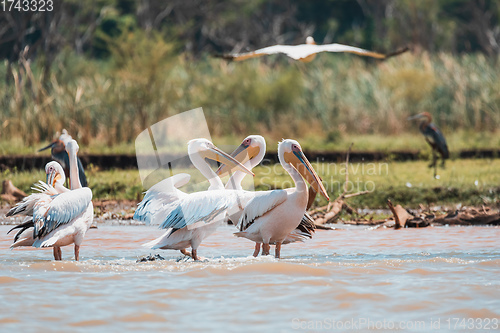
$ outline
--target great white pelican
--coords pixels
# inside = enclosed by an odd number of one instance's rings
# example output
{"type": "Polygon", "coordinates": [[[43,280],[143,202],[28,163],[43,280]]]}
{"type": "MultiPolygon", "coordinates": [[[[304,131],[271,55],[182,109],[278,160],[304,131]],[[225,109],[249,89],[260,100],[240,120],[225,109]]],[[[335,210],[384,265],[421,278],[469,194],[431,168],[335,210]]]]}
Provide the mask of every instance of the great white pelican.
{"type": "Polygon", "coordinates": [[[258,243],[263,243],[263,254],[268,256],[271,244],[276,244],[275,257],[280,258],[281,245],[292,231],[298,227],[306,211],[308,200],[308,190],[305,180],[319,193],[329,200],[328,194],[319,177],[305,156],[299,143],[295,140],[287,139],[278,144],[278,154],[279,160],[284,169],[289,173],[295,183],[296,187],[283,190],[273,190],[260,193],[248,202],[245,207],[238,223],[239,232],[234,234],[239,237],[244,237],[258,243]]]}

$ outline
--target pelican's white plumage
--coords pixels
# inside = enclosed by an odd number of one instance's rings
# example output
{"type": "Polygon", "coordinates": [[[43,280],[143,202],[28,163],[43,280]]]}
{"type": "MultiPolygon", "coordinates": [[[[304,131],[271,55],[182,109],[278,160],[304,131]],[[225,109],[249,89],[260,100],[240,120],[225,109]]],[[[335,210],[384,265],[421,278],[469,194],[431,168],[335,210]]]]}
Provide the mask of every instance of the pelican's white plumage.
{"type": "Polygon", "coordinates": [[[285,170],[289,173],[297,187],[289,189],[261,192],[248,202],[245,207],[238,223],[239,232],[235,233],[236,236],[247,238],[255,242],[264,244],[263,253],[269,254],[269,244],[276,243],[276,257],[279,258],[281,245],[289,234],[298,227],[305,213],[308,201],[307,187],[304,178],[320,193],[328,199],[328,195],[318,176],[304,155],[298,141],[288,139],[281,142],[278,146],[278,154],[280,162],[285,170]]]}
{"type": "Polygon", "coordinates": [[[156,184],[146,191],[143,200],[138,205],[133,217],[135,220],[144,222],[151,225],[155,216],[159,216],[167,214],[175,207],[175,202],[180,199],[181,199],[188,195],[178,189],[188,183],[190,179],[190,175],[185,173],[180,173],[163,180],[156,184]]]}
{"type": "Polygon", "coordinates": [[[34,231],[35,240],[32,246],[36,247],[65,246],[74,243],[80,244],[87,230],[91,226],[87,223],[92,221],[93,212],[92,201],[92,191],[88,187],[72,190],[62,194],[47,198],[36,203],[33,215],[34,231]]]}
{"type": "Polygon", "coordinates": [[[45,195],[56,195],[60,193],[68,191],[63,185],[65,181],[64,171],[61,165],[55,161],[48,162],[45,167],[46,175],[46,183],[40,181],[33,186],[31,189],[39,193],[33,193],[18,203],[6,214],[7,217],[12,216],[19,215],[19,214],[32,216],[35,203],[39,201],[45,195]]]}
{"type": "Polygon", "coordinates": [[[146,220],[158,222],[161,228],[167,231],[158,238],[143,245],[148,248],[175,249],[187,254],[185,248],[189,246],[192,248],[192,257],[197,260],[197,249],[203,239],[212,233],[217,227],[225,215],[225,211],[230,204],[236,202],[228,192],[224,190],[224,184],[206,162],[204,158],[209,158],[240,169],[245,172],[253,175],[253,173],[230,156],[217,148],[207,139],[195,139],[188,142],[188,153],[192,163],[208,180],[210,184],[208,191],[186,194],[176,188],[178,184],[187,180],[183,177],[171,180],[172,177],[163,181],[164,183],[146,195],[147,199],[143,206],[150,206],[155,211],[149,216],[142,207],[138,217],[146,220]]]}
{"type": "Polygon", "coordinates": [[[21,246],[54,247],[54,259],[62,260],[61,247],[71,244],[75,244],[75,260],[79,261],[79,249],[86,232],[90,228],[93,218],[92,191],[87,187],[82,188],[78,175],[77,159],[78,145],[75,140],[69,140],[66,147],[69,158],[71,191],[59,188],[61,194],[51,185],[63,180],[64,171],[58,176],[62,169],[53,164],[45,170],[51,173],[47,175],[47,179],[51,180],[49,185],[40,182],[41,188],[47,189],[42,193],[38,193],[32,206],[32,210],[28,219],[24,224],[26,236],[15,241],[10,247],[13,248],[21,246]]]}
{"type": "Polygon", "coordinates": [[[70,190],[64,187],[65,177],[63,168],[57,161],[51,161],[45,165],[46,177],[46,183],[40,181],[33,186],[32,190],[37,192],[32,194],[25,198],[9,211],[6,215],[7,216],[23,215],[28,217],[20,224],[9,230],[7,234],[16,229],[19,229],[14,238],[13,245],[23,244],[19,246],[32,246],[33,242],[33,210],[37,202],[44,199],[47,196],[53,196],[70,190]],[[21,243],[16,242],[21,239],[21,243]]]}
{"type": "Polygon", "coordinates": [[[223,55],[222,57],[226,59],[238,61],[246,60],[246,59],[268,55],[282,53],[295,60],[306,62],[312,61],[317,53],[326,52],[340,52],[357,54],[357,55],[370,57],[380,59],[384,59],[407,51],[407,48],[387,55],[352,46],[335,43],[322,45],[317,45],[312,37],[310,36],[306,38],[306,44],[294,45],[276,45],[267,47],[251,52],[244,53],[223,55]]]}
{"type": "Polygon", "coordinates": [[[66,192],[70,190],[64,186],[66,179],[63,167],[59,163],[55,161],[50,161],[52,162],[47,163],[45,167],[45,171],[47,176],[47,184],[51,184],[53,188],[58,192],[56,193],[62,193],[66,192]]]}
{"type": "MultiPolygon", "coordinates": [[[[259,135],[251,135],[246,137],[231,155],[242,164],[251,169],[260,164],[265,156],[266,148],[266,143],[264,138],[259,135]]],[[[305,214],[298,227],[291,232],[283,241],[283,244],[300,241],[304,241],[311,238],[315,228],[314,223],[309,216],[305,214]]],[[[225,188],[231,190],[242,190],[242,181],[246,175],[243,172],[236,170],[231,176],[226,184],[225,188]]],[[[238,222],[243,212],[243,207],[241,204],[235,212],[231,212],[229,217],[231,221],[238,222]]],[[[276,197],[270,199],[271,203],[276,201],[276,205],[286,199],[286,194],[276,191],[276,197]]],[[[255,204],[263,203],[270,198],[259,196],[265,193],[256,192],[255,204]]],[[[217,174],[221,175],[231,171],[229,167],[223,165],[217,170],[217,174]]],[[[260,248],[260,244],[256,242],[254,256],[258,255],[260,248]]]]}

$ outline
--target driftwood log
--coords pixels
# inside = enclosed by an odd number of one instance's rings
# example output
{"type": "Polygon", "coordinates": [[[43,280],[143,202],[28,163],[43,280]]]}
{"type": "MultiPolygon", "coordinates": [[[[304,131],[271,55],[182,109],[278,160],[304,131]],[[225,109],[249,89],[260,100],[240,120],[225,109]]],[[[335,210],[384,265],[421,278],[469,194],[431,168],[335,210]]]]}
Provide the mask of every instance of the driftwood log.
{"type": "Polygon", "coordinates": [[[432,225],[461,225],[465,226],[476,225],[500,225],[500,212],[496,211],[484,206],[480,209],[472,208],[472,207],[437,216],[433,214],[423,214],[417,215],[410,212],[399,205],[394,207],[390,200],[388,200],[388,204],[389,208],[393,214],[394,220],[394,229],[405,228],[417,228],[426,227],[432,225]]]}
{"type": "Polygon", "coordinates": [[[388,206],[393,214],[394,222],[394,229],[405,228],[418,228],[427,227],[431,225],[431,223],[428,216],[424,217],[424,218],[416,216],[410,213],[400,205],[398,205],[395,208],[389,199],[388,202],[388,206]]]}
{"type": "MultiPolygon", "coordinates": [[[[325,206],[317,208],[308,212],[314,220],[317,228],[321,228],[324,224],[336,223],[342,211],[346,211],[350,214],[354,214],[355,210],[348,205],[344,200],[349,198],[370,193],[369,191],[364,191],[355,193],[347,194],[347,190],[349,178],[349,174],[348,169],[350,152],[352,147],[352,142],[348,150],[346,155],[345,170],[345,180],[343,193],[338,196],[335,200],[329,203],[325,206]]],[[[311,191],[309,193],[311,196],[311,191]]]]}
{"type": "Polygon", "coordinates": [[[0,195],[1,198],[6,201],[10,202],[14,202],[19,201],[26,197],[27,195],[26,193],[14,186],[11,180],[4,180],[2,183],[2,191],[0,195]]]}
{"type": "Polygon", "coordinates": [[[483,207],[479,210],[475,208],[466,208],[460,211],[456,211],[448,214],[439,216],[433,219],[432,223],[440,225],[500,225],[500,212],[493,210],[487,207],[483,207]]]}

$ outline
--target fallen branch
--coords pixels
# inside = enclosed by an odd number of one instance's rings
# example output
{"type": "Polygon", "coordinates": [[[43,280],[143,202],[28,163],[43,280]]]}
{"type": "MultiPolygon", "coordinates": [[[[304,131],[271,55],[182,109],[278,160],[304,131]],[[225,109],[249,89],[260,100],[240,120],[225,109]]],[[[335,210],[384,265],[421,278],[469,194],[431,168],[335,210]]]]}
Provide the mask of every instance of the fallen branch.
{"type": "Polygon", "coordinates": [[[460,212],[458,211],[444,215],[434,218],[432,222],[433,224],[446,225],[500,225],[500,212],[491,212],[491,210],[483,208],[483,212],[480,212],[473,208],[470,208],[460,212]]]}
{"type": "Polygon", "coordinates": [[[402,227],[401,222],[397,213],[390,199],[387,202],[388,206],[392,213],[394,217],[395,223],[395,229],[399,229],[402,227]]]}
{"type": "Polygon", "coordinates": [[[11,180],[4,180],[2,183],[2,190],[1,195],[0,195],[2,199],[9,202],[13,202],[21,200],[27,196],[27,194],[21,190],[14,186],[11,180]]]}
{"type": "Polygon", "coordinates": [[[349,161],[350,153],[353,143],[349,147],[346,155],[345,168],[345,180],[343,192],[333,201],[329,202],[328,205],[321,207],[315,209],[309,212],[309,213],[315,221],[317,227],[325,224],[334,223],[339,219],[340,215],[343,210],[347,211],[349,214],[354,215],[356,211],[351,207],[345,203],[345,199],[366,194],[371,192],[367,191],[364,191],[356,193],[347,194],[348,185],[349,177],[349,161]]]}

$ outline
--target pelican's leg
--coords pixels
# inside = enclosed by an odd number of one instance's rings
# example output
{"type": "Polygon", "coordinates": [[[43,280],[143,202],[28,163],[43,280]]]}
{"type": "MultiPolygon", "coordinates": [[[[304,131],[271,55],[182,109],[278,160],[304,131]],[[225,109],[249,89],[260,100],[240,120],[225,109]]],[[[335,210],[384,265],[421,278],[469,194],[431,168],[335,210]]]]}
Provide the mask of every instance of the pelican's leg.
{"type": "Polygon", "coordinates": [[[54,260],[61,260],[61,252],[60,247],[54,246],[53,245],[53,250],[54,260]]]}
{"type": "Polygon", "coordinates": [[[197,251],[196,249],[192,249],[191,254],[192,252],[192,258],[196,261],[200,260],[199,259],[197,255],[197,251]]]}
{"type": "Polygon", "coordinates": [[[270,253],[270,245],[268,243],[264,243],[262,246],[262,255],[269,255],[270,253]]]}
{"type": "Polygon", "coordinates": [[[58,251],[58,254],[59,260],[62,260],[62,252],[61,247],[57,247],[58,251]]]}
{"type": "Polygon", "coordinates": [[[74,250],[75,254],[75,261],[79,261],[79,252],[80,246],[75,244],[74,250]]]}
{"type": "Polygon", "coordinates": [[[275,258],[278,258],[279,260],[280,256],[280,252],[282,243],[280,242],[276,242],[275,251],[275,258]]]}
{"type": "Polygon", "coordinates": [[[181,249],[180,251],[183,255],[187,256],[192,257],[191,253],[185,249],[181,249]]]}
{"type": "Polygon", "coordinates": [[[257,257],[260,251],[261,245],[261,243],[256,242],[255,245],[255,249],[253,255],[255,257],[257,257]]]}

